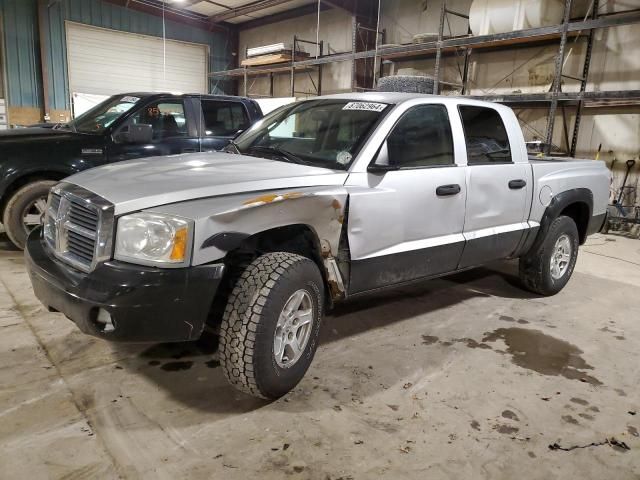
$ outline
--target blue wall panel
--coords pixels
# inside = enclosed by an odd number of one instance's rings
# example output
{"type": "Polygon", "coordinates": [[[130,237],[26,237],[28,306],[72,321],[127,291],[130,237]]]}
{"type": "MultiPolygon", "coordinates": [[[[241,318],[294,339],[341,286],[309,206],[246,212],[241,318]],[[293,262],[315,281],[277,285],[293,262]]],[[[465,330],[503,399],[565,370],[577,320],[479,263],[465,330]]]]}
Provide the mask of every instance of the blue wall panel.
{"type": "MultiPolygon", "coordinates": [[[[49,2],[45,35],[47,39],[45,53],[48,70],[48,82],[50,109],[70,110],[70,97],[66,57],[65,20],[127,32],[162,37],[162,18],[99,0],[61,0],[56,2],[49,2]]],[[[7,81],[8,103],[12,106],[42,107],[42,97],[37,0],[0,0],[4,37],[4,47],[7,81]]],[[[233,60],[229,47],[229,38],[225,33],[209,31],[170,20],[166,20],[166,38],[209,45],[209,70],[220,70],[228,68],[233,60]]],[[[212,82],[209,89],[213,93],[224,93],[225,83],[212,82]]]]}
{"type": "Polygon", "coordinates": [[[3,54],[7,82],[5,88],[8,104],[17,107],[40,107],[42,96],[38,33],[36,0],[0,0],[0,14],[2,18],[3,42],[3,54]]]}

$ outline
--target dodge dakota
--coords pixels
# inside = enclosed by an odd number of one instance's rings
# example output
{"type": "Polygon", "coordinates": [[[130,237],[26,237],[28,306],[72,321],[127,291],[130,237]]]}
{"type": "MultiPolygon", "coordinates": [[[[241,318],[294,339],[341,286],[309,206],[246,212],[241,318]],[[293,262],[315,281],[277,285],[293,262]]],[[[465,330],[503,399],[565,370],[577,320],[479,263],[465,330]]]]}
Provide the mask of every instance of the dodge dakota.
{"type": "Polygon", "coordinates": [[[52,125],[48,128],[39,127],[10,130],[0,133],[0,220],[10,240],[19,248],[23,248],[28,232],[41,223],[49,189],[63,178],[86,169],[109,163],[145,157],[222,149],[240,131],[245,129],[263,116],[260,107],[254,100],[238,97],[210,95],[183,95],[148,93],[129,93],[111,97],[67,124],[52,125]]]}
{"type": "Polygon", "coordinates": [[[268,400],[284,395],[300,381],[315,355],[323,312],[339,302],[387,287],[462,271],[499,259],[517,258],[523,286],[540,295],[554,295],[568,283],[574,269],[579,246],[604,223],[608,192],[608,173],[603,161],[528,157],[523,135],[513,111],[504,106],[461,98],[397,93],[356,93],[326,96],[285,106],[264,117],[220,152],[149,158],[96,168],[75,175],[51,188],[44,223],[29,235],[25,256],[35,294],[46,307],[66,314],[84,333],[115,341],[186,341],[198,339],[206,325],[219,328],[219,359],[227,379],[242,391],[268,400]]]}

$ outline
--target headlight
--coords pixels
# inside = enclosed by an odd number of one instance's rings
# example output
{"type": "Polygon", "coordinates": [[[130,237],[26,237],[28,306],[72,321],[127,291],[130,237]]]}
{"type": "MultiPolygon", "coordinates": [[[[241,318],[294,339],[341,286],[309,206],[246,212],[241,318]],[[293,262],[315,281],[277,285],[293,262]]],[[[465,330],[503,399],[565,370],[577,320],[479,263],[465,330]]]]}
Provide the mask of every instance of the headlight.
{"type": "Polygon", "coordinates": [[[188,260],[191,224],[188,220],[182,218],[159,214],[147,213],[136,213],[119,218],[117,226],[115,253],[116,259],[134,263],[171,266],[183,266],[188,260]]]}

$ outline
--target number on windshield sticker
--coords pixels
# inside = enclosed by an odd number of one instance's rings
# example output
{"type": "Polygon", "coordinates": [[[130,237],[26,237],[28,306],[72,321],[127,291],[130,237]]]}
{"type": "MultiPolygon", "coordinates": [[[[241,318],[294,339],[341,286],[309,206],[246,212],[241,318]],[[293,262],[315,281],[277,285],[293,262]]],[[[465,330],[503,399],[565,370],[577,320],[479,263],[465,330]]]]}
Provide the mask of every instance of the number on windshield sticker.
{"type": "Polygon", "coordinates": [[[349,102],[344,106],[342,110],[356,110],[369,111],[382,112],[386,108],[387,104],[370,102],[349,102]]]}

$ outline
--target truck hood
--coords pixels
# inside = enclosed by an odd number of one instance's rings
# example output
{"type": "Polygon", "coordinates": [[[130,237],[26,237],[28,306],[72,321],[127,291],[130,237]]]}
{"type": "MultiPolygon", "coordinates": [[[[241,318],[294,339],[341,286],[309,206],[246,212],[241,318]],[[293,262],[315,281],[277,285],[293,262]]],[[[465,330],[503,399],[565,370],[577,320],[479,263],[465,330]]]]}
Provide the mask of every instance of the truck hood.
{"type": "Polygon", "coordinates": [[[19,128],[2,131],[0,133],[0,144],[14,143],[19,142],[24,145],[27,145],[27,142],[35,142],[50,141],[54,142],[80,136],[81,135],[66,129],[57,129],[33,127],[35,128],[19,128]]]}
{"type": "Polygon", "coordinates": [[[69,177],[65,181],[80,186],[97,194],[114,204],[116,215],[177,202],[215,196],[262,191],[318,186],[335,186],[343,184],[348,176],[347,172],[221,152],[153,157],[111,164],[88,170],[69,177]]]}

